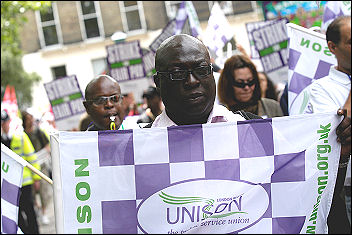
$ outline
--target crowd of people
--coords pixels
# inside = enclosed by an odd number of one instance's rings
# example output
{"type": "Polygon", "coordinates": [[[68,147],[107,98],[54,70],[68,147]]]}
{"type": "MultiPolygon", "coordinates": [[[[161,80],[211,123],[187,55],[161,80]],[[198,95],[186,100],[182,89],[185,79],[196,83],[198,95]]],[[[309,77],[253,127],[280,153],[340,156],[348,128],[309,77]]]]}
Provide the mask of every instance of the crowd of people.
{"type": "MultiPolygon", "coordinates": [[[[123,93],[118,82],[108,75],[100,75],[89,82],[85,90],[85,99],[83,103],[86,111],[77,128],[81,131],[96,131],[111,130],[113,125],[116,130],[135,128],[150,128],[258,119],[278,117],[287,115],[287,87],[283,92],[278,90],[268,76],[263,71],[257,71],[256,67],[247,54],[234,55],[226,60],[223,68],[218,69],[219,77],[216,82],[213,74],[215,65],[211,64],[212,59],[206,46],[198,39],[185,34],[178,34],[170,37],[164,41],[156,51],[155,60],[155,66],[156,72],[153,77],[155,85],[147,88],[143,94],[144,105],[137,106],[134,101],[133,95],[123,93]],[[134,126],[126,121],[128,116],[139,116],[134,126]]],[[[337,179],[331,208],[328,218],[329,233],[350,233],[351,198],[350,173],[346,175],[347,168],[351,153],[351,28],[351,17],[338,17],[328,28],[326,33],[329,50],[336,56],[338,66],[332,66],[328,76],[319,80],[311,85],[310,113],[314,113],[335,110],[338,115],[345,115],[337,129],[338,140],[342,145],[337,179]]],[[[30,113],[22,111],[23,127],[24,131],[19,135],[7,136],[9,117],[3,110],[1,115],[2,125],[2,136],[1,141],[36,167],[50,175],[50,165],[39,165],[35,154],[46,148],[46,153],[50,153],[48,134],[38,126],[30,113]]],[[[46,200],[44,195],[40,194],[43,184],[38,176],[33,174],[29,171],[23,173],[23,186],[21,190],[19,226],[24,233],[39,233],[34,208],[33,195],[39,192],[42,201],[42,214],[45,215],[46,200]],[[27,214],[21,219],[22,211],[27,214]]]]}

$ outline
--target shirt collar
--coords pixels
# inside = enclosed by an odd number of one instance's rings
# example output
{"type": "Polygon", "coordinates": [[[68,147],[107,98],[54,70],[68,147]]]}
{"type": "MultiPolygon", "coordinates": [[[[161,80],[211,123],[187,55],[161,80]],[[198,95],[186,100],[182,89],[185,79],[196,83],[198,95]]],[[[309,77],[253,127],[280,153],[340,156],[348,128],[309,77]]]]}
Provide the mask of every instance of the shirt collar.
{"type": "Polygon", "coordinates": [[[331,79],[336,80],[338,82],[346,85],[347,84],[351,84],[351,80],[350,75],[347,74],[336,69],[336,66],[332,66],[331,65],[329,74],[331,78],[331,79]]]}
{"type": "MultiPolygon", "coordinates": [[[[246,119],[241,116],[230,111],[225,107],[217,104],[214,104],[213,110],[211,112],[208,118],[207,123],[225,122],[230,121],[241,121],[246,119]]],[[[164,109],[160,115],[156,117],[155,121],[153,122],[152,127],[162,127],[177,126],[167,115],[165,109],[164,109]]]]}

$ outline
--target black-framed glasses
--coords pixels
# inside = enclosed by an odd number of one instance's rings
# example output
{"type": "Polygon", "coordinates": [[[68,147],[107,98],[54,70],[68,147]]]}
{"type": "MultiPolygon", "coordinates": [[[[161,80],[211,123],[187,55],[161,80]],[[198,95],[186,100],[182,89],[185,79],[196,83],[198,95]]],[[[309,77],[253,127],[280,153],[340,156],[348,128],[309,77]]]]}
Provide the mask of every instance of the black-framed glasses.
{"type": "Polygon", "coordinates": [[[191,73],[197,78],[203,78],[207,76],[212,73],[213,69],[212,64],[210,64],[206,66],[201,66],[193,69],[185,70],[180,70],[168,72],[162,72],[158,71],[157,74],[157,75],[161,74],[160,75],[164,74],[168,75],[168,78],[175,81],[178,81],[187,79],[189,74],[191,73]]]}
{"type": "Polygon", "coordinates": [[[122,95],[112,95],[107,97],[105,96],[101,96],[91,100],[86,100],[87,102],[91,102],[95,105],[97,106],[104,105],[108,102],[109,99],[112,103],[118,104],[116,103],[121,103],[122,99],[123,99],[122,95]]]}
{"type": "Polygon", "coordinates": [[[234,80],[232,80],[232,85],[236,87],[243,88],[248,85],[250,87],[254,85],[255,83],[255,79],[253,79],[247,82],[238,82],[234,80]]]}

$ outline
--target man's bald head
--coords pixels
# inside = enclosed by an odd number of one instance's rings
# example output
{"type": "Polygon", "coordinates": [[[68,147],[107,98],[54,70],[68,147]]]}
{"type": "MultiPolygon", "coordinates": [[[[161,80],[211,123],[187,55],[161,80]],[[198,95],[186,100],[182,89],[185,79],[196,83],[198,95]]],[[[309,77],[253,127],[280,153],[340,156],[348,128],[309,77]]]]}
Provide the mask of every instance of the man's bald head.
{"type": "Polygon", "coordinates": [[[116,129],[119,128],[124,118],[124,113],[121,109],[121,89],[117,81],[111,77],[107,75],[100,75],[91,81],[90,81],[85,90],[85,99],[83,102],[86,111],[92,119],[97,130],[109,130],[110,126],[110,117],[114,116],[115,118],[116,129]]]}
{"type": "Polygon", "coordinates": [[[175,52],[178,50],[173,50],[182,47],[184,47],[186,43],[187,45],[190,49],[195,48],[205,54],[203,55],[210,60],[210,57],[209,52],[206,46],[198,39],[189,35],[185,34],[179,34],[170,37],[163,41],[160,45],[156,52],[155,61],[155,68],[158,72],[166,63],[165,58],[174,56],[171,54],[175,52]]]}
{"type": "Polygon", "coordinates": [[[87,85],[85,91],[85,98],[87,99],[91,99],[92,97],[92,91],[93,91],[95,86],[102,80],[106,80],[105,79],[109,80],[113,83],[114,83],[118,84],[116,80],[115,80],[111,77],[108,75],[100,75],[90,81],[87,85]]]}
{"type": "Polygon", "coordinates": [[[189,35],[183,34],[179,34],[166,39],[159,47],[156,52],[155,64],[155,68],[157,72],[154,76],[154,81],[161,94],[162,100],[165,106],[165,110],[169,118],[178,125],[186,125],[206,123],[214,104],[216,89],[215,81],[213,76],[209,52],[203,43],[198,39],[189,35]],[[183,72],[182,78],[177,80],[172,79],[172,74],[181,71],[186,71],[186,74],[183,72]],[[203,68],[203,75],[199,75],[193,71],[203,68]],[[190,74],[188,71],[192,71],[190,74]]]}

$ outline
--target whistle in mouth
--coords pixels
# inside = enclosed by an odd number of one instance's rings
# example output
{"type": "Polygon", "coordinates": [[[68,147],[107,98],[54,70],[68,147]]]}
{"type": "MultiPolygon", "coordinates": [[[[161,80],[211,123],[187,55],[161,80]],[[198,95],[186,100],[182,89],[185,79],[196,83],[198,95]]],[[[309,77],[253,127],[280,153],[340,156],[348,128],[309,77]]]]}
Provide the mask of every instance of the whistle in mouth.
{"type": "Polygon", "coordinates": [[[110,116],[110,121],[111,119],[110,126],[110,130],[116,130],[116,127],[115,122],[114,122],[116,117],[114,116],[110,116]]]}

